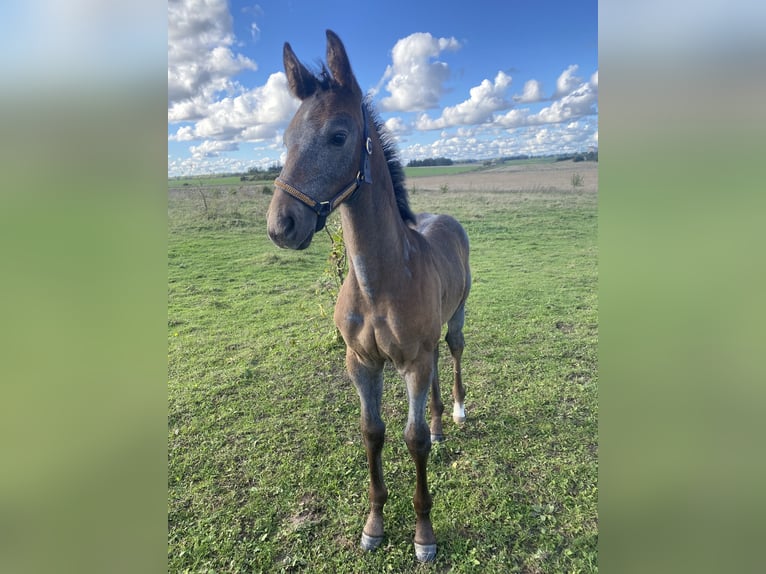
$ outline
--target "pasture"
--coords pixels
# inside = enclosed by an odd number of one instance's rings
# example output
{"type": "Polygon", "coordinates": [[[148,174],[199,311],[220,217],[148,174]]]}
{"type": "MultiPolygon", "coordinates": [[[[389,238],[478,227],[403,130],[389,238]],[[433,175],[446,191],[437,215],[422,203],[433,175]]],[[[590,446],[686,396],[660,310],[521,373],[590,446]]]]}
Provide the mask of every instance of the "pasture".
{"type": "Polygon", "coordinates": [[[461,221],[469,234],[474,285],[467,303],[463,365],[467,420],[461,428],[451,421],[451,361],[444,342],[440,360],[447,441],[433,446],[428,471],[434,502],[432,518],[440,550],[433,564],[417,564],[412,547],[414,468],[402,436],[407,410],[404,384],[393,368],[386,371],[383,411],[387,429],[383,462],[389,497],[385,510],[386,539],[377,551],[367,554],[357,547],[367,510],[368,469],[359,429],[359,399],[344,371],[344,345],[336,336],[332,320],[333,303],[326,274],[330,240],[322,231],[307,251],[287,252],[274,247],[266,236],[267,183],[237,182],[170,188],[168,194],[168,566],[169,572],[597,572],[597,336],[597,166],[566,163],[548,171],[534,164],[520,165],[524,183],[511,167],[492,171],[492,184],[478,172],[449,175],[429,186],[425,178],[412,181],[410,199],[414,210],[451,213],[461,221]],[[584,187],[568,187],[565,169],[584,173],[584,187]]]}
{"type": "Polygon", "coordinates": [[[457,164],[459,165],[437,166],[411,167],[405,167],[404,170],[407,177],[411,178],[424,177],[438,175],[449,175],[474,171],[481,169],[481,164],[457,164]]]}

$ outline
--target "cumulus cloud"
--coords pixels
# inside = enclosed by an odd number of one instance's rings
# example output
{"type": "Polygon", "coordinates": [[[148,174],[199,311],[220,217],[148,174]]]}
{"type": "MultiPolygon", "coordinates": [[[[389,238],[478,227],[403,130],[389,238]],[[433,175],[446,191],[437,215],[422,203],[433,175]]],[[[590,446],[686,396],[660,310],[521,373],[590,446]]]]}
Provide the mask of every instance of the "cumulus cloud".
{"type": "Polygon", "coordinates": [[[415,33],[397,41],[392,50],[392,64],[387,67],[381,82],[388,80],[385,88],[391,95],[381,99],[380,108],[385,111],[420,111],[436,107],[444,90],[444,84],[449,77],[449,66],[444,62],[435,60],[443,51],[460,49],[460,43],[454,38],[435,38],[429,33],[415,33]]]}
{"type": "Polygon", "coordinates": [[[533,79],[526,81],[521,95],[514,96],[514,101],[521,103],[533,103],[541,101],[545,99],[542,93],[542,85],[536,80],[533,79]]]}
{"type": "Polygon", "coordinates": [[[205,115],[191,126],[182,126],[169,138],[178,141],[189,141],[198,139],[240,141],[260,141],[274,138],[297,110],[299,102],[289,94],[286,76],[282,71],[269,76],[266,84],[232,97],[227,97],[206,106],[205,115]]]}
{"type": "MultiPolygon", "coordinates": [[[[446,107],[438,118],[432,118],[423,112],[415,121],[415,127],[420,130],[430,130],[445,129],[458,126],[475,126],[490,123],[496,126],[511,129],[527,126],[566,122],[597,113],[596,108],[598,96],[598,71],[594,73],[587,83],[575,75],[579,66],[571,65],[558,76],[556,91],[553,96],[551,104],[535,112],[527,108],[513,108],[502,114],[496,114],[513,106],[507,99],[506,94],[511,83],[511,77],[500,70],[493,81],[486,79],[478,86],[471,88],[469,98],[454,106],[446,107]]],[[[541,84],[536,80],[530,80],[525,83],[522,95],[513,96],[514,103],[534,104],[548,99],[543,97],[541,84]]]]}
{"type": "Polygon", "coordinates": [[[582,84],[583,80],[575,75],[578,69],[578,65],[571,65],[558,77],[556,84],[556,90],[551,99],[556,99],[564,96],[582,84]]]}
{"type": "Polygon", "coordinates": [[[234,142],[228,142],[205,140],[198,146],[191,146],[189,148],[193,158],[197,159],[206,158],[219,157],[221,151],[237,151],[239,148],[238,144],[234,142]]]}
{"type": "Polygon", "coordinates": [[[454,106],[446,107],[439,118],[432,119],[423,113],[416,122],[416,128],[423,130],[442,129],[454,126],[479,124],[492,120],[494,112],[509,107],[510,103],[506,100],[505,96],[507,89],[511,84],[512,78],[500,70],[493,81],[484,79],[479,86],[472,87],[469,92],[470,98],[454,106]]]}
{"type": "Polygon", "coordinates": [[[530,112],[528,109],[512,109],[496,119],[496,124],[506,128],[514,128],[527,125],[530,112]]]}
{"type": "MultiPolygon", "coordinates": [[[[597,113],[596,109],[598,98],[598,71],[593,74],[589,82],[585,82],[580,78],[574,76],[578,66],[569,66],[559,77],[557,83],[557,89],[553,102],[535,113],[527,108],[515,108],[500,116],[495,119],[495,124],[509,129],[532,125],[553,124],[575,120],[579,118],[597,113]],[[566,89],[564,93],[560,93],[562,89],[566,89]]],[[[517,103],[524,100],[516,99],[517,103]]],[[[525,84],[525,94],[527,89],[525,84]]]]}
{"type": "Polygon", "coordinates": [[[412,130],[411,126],[404,121],[401,117],[394,116],[390,118],[385,121],[385,126],[388,131],[395,137],[411,134],[412,130]]]}
{"type": "Polygon", "coordinates": [[[596,106],[598,98],[598,93],[597,84],[586,82],[578,85],[565,95],[551,104],[551,106],[543,108],[538,113],[533,115],[528,118],[529,123],[535,124],[556,123],[567,121],[596,113],[596,106]]]}
{"type": "Polygon", "coordinates": [[[214,95],[223,91],[230,91],[236,87],[229,78],[245,69],[256,70],[257,66],[255,62],[241,54],[235,54],[231,48],[235,41],[232,18],[226,0],[168,0],[168,106],[173,112],[173,118],[192,119],[201,115],[200,109],[206,101],[211,101],[214,95]]]}
{"type": "MultiPolygon", "coordinates": [[[[466,112],[474,109],[468,104],[486,100],[491,102],[493,93],[495,97],[510,85],[499,73],[490,91],[488,79],[471,91],[471,98],[452,108],[447,108],[439,118],[433,120],[422,114],[414,124],[419,129],[443,129],[432,143],[416,143],[403,148],[401,155],[404,160],[443,156],[454,158],[486,159],[519,154],[540,155],[578,152],[598,145],[598,133],[593,116],[597,115],[598,93],[598,70],[586,82],[575,76],[577,66],[571,66],[559,76],[558,88],[566,87],[568,91],[537,111],[533,106],[513,109],[503,112],[498,102],[499,110],[489,111],[492,103],[486,103],[485,114],[477,113],[481,107],[477,105],[475,116],[469,113],[459,114],[459,110],[466,112]],[[449,118],[476,119],[484,121],[450,124],[449,118]]],[[[518,103],[527,95],[530,105],[545,100],[538,82],[532,80],[525,85],[524,94],[513,99],[518,103]]]]}
{"type": "Polygon", "coordinates": [[[541,155],[578,152],[598,144],[596,130],[595,135],[591,122],[581,121],[567,124],[558,124],[541,127],[537,126],[527,126],[500,134],[498,130],[487,124],[472,131],[474,136],[461,135],[460,130],[455,134],[444,133],[431,143],[418,143],[404,147],[401,151],[401,156],[404,161],[444,156],[456,159],[469,158],[481,160],[522,154],[541,155]]]}

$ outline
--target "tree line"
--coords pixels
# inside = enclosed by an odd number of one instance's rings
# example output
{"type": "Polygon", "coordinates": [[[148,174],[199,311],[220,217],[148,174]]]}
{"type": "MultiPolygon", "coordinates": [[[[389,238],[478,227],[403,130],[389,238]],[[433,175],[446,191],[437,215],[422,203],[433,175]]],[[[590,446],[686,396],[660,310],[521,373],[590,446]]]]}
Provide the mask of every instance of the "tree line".
{"type": "Polygon", "coordinates": [[[562,155],[556,156],[556,161],[563,161],[572,160],[573,162],[590,161],[598,161],[598,151],[587,151],[589,152],[562,155]]]}
{"type": "Polygon", "coordinates": [[[257,167],[252,167],[244,174],[240,174],[240,181],[259,181],[275,179],[280,173],[282,169],[282,167],[278,162],[265,169],[261,169],[257,167]]]}
{"type": "Polygon", "coordinates": [[[438,157],[434,158],[429,158],[421,160],[410,160],[407,165],[407,167],[423,167],[442,166],[446,166],[453,165],[453,160],[445,157],[438,157]]]}

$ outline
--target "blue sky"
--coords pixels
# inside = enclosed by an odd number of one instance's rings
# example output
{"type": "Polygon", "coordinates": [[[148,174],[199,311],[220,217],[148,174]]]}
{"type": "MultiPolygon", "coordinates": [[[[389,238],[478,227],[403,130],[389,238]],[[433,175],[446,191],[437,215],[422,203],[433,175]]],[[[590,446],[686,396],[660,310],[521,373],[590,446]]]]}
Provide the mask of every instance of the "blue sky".
{"type": "Polygon", "coordinates": [[[545,1],[456,3],[391,0],[386,1],[294,0],[248,2],[217,0],[168,0],[168,175],[182,175],[246,171],[249,167],[265,167],[283,158],[282,134],[299,103],[288,94],[282,64],[282,46],[288,40],[301,61],[315,67],[325,54],[325,29],[333,29],[344,42],[356,76],[363,90],[373,92],[375,105],[398,142],[402,161],[438,156],[483,159],[507,155],[575,152],[598,146],[598,2],[545,1]]]}

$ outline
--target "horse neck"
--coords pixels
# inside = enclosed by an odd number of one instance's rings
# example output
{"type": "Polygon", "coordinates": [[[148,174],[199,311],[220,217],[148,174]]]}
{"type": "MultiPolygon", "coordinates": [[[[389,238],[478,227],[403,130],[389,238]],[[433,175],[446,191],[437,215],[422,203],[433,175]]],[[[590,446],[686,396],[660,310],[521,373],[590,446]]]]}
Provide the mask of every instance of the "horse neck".
{"type": "MultiPolygon", "coordinates": [[[[358,279],[377,283],[396,282],[396,273],[404,268],[404,255],[403,244],[406,240],[407,228],[398,211],[391,178],[383,152],[379,151],[370,156],[373,184],[363,184],[352,201],[343,203],[340,210],[345,244],[351,271],[362,271],[357,274],[358,279]]],[[[375,151],[382,150],[377,133],[373,133],[375,151]]]]}

